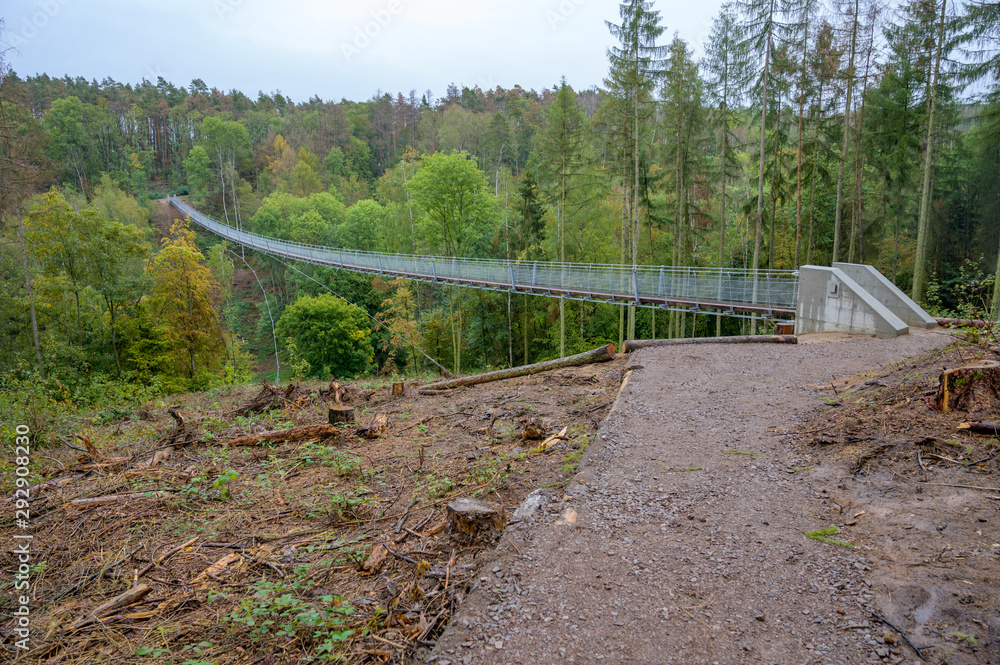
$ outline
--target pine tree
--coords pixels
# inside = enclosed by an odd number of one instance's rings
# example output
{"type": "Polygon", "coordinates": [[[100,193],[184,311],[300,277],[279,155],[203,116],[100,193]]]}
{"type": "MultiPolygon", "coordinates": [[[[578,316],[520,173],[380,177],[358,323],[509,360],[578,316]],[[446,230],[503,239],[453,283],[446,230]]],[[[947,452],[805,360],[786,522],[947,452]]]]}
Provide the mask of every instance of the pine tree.
{"type": "MultiPolygon", "coordinates": [[[[655,43],[665,30],[660,24],[660,13],[652,8],[654,3],[642,0],[630,0],[619,5],[621,24],[606,23],[613,37],[619,41],[619,45],[608,48],[609,75],[605,82],[609,96],[607,113],[622,182],[622,232],[621,263],[631,262],[634,266],[638,261],[640,214],[639,206],[641,173],[640,169],[650,145],[647,136],[655,109],[653,94],[664,70],[665,48],[655,43]]],[[[632,340],[635,334],[635,307],[631,304],[628,308],[628,330],[624,331],[624,322],[620,317],[619,328],[619,343],[626,334],[632,340]]]]}
{"type": "MultiPolygon", "coordinates": [[[[769,105],[769,87],[773,54],[795,25],[781,19],[788,15],[795,15],[796,0],[738,0],[735,6],[741,17],[741,40],[738,46],[749,64],[748,79],[758,79],[754,97],[759,99],[761,114],[759,133],[759,155],[757,201],[755,223],[755,234],[752,270],[756,272],[760,265],[760,252],[763,234],[764,188],[766,165],[766,141],[768,125],[767,120],[769,105]]],[[[753,300],[757,297],[758,282],[754,279],[753,300]]],[[[755,334],[757,321],[753,319],[751,333],[755,334]]]]}
{"type": "MultiPolygon", "coordinates": [[[[911,297],[918,302],[922,300],[924,293],[927,269],[930,219],[930,203],[932,196],[932,176],[934,169],[934,149],[937,138],[935,125],[938,108],[938,101],[941,64],[946,38],[946,16],[947,0],[941,0],[939,17],[935,25],[929,26],[933,30],[935,44],[934,48],[932,74],[929,79],[927,101],[928,115],[925,134],[925,143],[922,168],[921,194],[918,221],[918,229],[916,255],[914,261],[913,283],[911,297]]],[[[936,9],[937,5],[933,0],[931,6],[936,9]]]]}
{"type": "MultiPolygon", "coordinates": [[[[734,136],[730,130],[730,111],[739,101],[739,83],[745,63],[738,48],[738,36],[735,12],[732,3],[725,3],[713,24],[704,65],[708,74],[709,92],[717,108],[718,118],[721,123],[720,156],[718,171],[720,183],[719,232],[719,246],[718,267],[720,271],[726,264],[726,222],[727,188],[731,168],[734,168],[734,136]]],[[[716,334],[721,336],[722,316],[717,318],[716,334]]]]}
{"type": "MultiPolygon", "coordinates": [[[[576,104],[576,94],[563,78],[554,102],[550,105],[546,118],[546,127],[538,136],[538,147],[542,161],[542,174],[556,202],[558,223],[558,261],[566,262],[566,228],[567,212],[571,196],[584,165],[586,118],[576,104]]],[[[560,357],[565,357],[565,299],[559,298],[560,320],[560,357]]]]}

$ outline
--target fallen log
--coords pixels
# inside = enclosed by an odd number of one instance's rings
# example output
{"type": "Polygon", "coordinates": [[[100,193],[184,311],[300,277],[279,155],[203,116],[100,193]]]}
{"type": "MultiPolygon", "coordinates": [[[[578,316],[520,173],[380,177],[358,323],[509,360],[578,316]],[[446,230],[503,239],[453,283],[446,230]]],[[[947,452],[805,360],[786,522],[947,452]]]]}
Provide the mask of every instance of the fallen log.
{"type": "Polygon", "coordinates": [[[950,318],[939,318],[941,317],[935,319],[938,325],[945,326],[970,327],[984,328],[993,326],[996,322],[983,320],[950,318]]]}
{"type": "Polygon", "coordinates": [[[312,438],[325,438],[335,436],[338,432],[337,428],[331,424],[325,423],[321,424],[295,427],[282,430],[268,431],[262,433],[231,439],[224,445],[231,446],[243,446],[256,445],[263,442],[286,441],[294,441],[312,438]]]}
{"type": "Polygon", "coordinates": [[[772,343],[795,344],[799,341],[795,335],[748,335],[744,336],[706,337],[677,339],[629,340],[625,342],[625,352],[630,353],[636,350],[650,347],[695,344],[728,344],[751,343],[772,343]]]}
{"type": "Polygon", "coordinates": [[[420,394],[435,394],[431,391],[441,391],[454,388],[474,385],[534,374],[544,371],[613,360],[615,356],[615,344],[609,344],[590,351],[563,358],[471,376],[461,377],[425,385],[420,388],[420,394]]]}
{"type": "Polygon", "coordinates": [[[994,436],[1000,436],[1000,423],[979,421],[970,421],[959,424],[957,429],[966,430],[970,432],[978,434],[984,434],[994,436]]]}

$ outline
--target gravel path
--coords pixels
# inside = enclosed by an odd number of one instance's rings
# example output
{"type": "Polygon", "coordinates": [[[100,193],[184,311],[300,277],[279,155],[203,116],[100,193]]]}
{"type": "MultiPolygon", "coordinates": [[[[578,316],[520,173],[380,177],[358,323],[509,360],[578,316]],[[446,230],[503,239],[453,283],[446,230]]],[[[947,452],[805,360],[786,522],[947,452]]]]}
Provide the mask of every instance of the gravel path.
{"type": "Polygon", "coordinates": [[[496,552],[484,564],[482,577],[428,660],[439,665],[466,663],[779,663],[920,663],[913,652],[883,643],[881,630],[844,630],[845,626],[870,620],[872,563],[857,551],[809,540],[803,534],[827,526],[820,483],[833,469],[800,470],[782,434],[822,403],[804,385],[869,371],[945,346],[951,338],[938,334],[914,334],[891,340],[857,338],[788,345],[718,345],[663,347],[633,353],[629,380],[586,457],[569,496],[557,496],[542,510],[507,529],[496,552]]]}

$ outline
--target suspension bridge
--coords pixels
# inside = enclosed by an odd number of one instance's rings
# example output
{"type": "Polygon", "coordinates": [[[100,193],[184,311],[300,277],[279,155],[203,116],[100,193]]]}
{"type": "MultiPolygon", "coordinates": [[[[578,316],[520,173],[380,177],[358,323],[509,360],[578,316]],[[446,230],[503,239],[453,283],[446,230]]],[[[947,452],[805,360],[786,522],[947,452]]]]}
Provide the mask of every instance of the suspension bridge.
{"type": "Polygon", "coordinates": [[[798,271],[752,270],[662,266],[618,265],[532,261],[511,261],[471,258],[397,254],[340,249],[281,240],[245,231],[208,217],[179,198],[167,197],[170,204],[201,227],[236,244],[278,257],[357,272],[497,291],[616,304],[779,320],[794,317],[798,296],[798,271]]]}

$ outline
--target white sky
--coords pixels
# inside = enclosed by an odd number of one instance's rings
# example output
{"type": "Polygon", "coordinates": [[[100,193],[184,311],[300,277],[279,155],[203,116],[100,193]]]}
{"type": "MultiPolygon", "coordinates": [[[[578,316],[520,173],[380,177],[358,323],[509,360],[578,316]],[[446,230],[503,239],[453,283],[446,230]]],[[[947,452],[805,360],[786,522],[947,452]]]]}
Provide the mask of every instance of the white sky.
{"type": "MultiPolygon", "coordinates": [[[[326,100],[367,100],[378,90],[389,93],[431,90],[435,99],[443,96],[448,83],[484,88],[521,86],[538,90],[557,84],[562,76],[577,90],[601,84],[607,73],[606,49],[613,43],[604,20],[618,21],[618,0],[358,0],[354,2],[310,0],[159,0],[4,0],[0,13],[6,24],[5,42],[16,49],[6,54],[11,67],[22,77],[40,73],[133,83],[159,76],[185,88],[194,77],[224,91],[238,89],[254,99],[258,91],[280,91],[298,103],[316,95],[326,100]]],[[[676,30],[700,54],[722,0],[695,2],[657,0],[665,32],[660,42],[667,44],[676,30]]]]}

